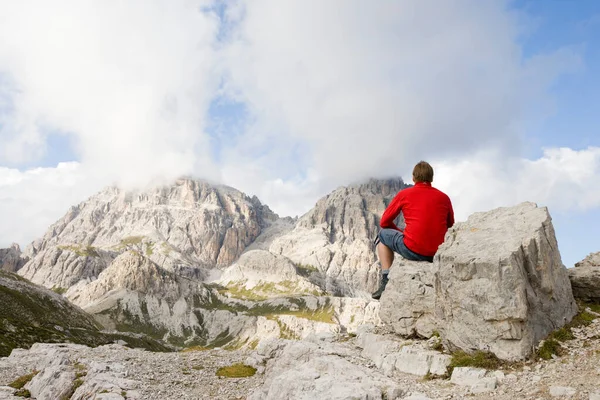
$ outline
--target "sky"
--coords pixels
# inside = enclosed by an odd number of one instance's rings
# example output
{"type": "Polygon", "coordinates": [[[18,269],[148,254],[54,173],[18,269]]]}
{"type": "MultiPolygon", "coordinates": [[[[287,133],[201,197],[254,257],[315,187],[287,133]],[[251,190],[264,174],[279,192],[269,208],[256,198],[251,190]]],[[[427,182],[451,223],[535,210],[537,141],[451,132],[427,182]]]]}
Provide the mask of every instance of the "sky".
{"type": "Polygon", "coordinates": [[[39,236],[69,209],[109,184],[137,190],[189,175],[229,185],[259,198],[282,216],[303,214],[332,189],[371,178],[409,177],[414,163],[427,159],[435,169],[434,185],[450,195],[459,221],[472,213],[529,201],[549,207],[564,263],[568,267],[600,248],[600,138],[598,130],[600,97],[600,4],[592,0],[456,0],[441,2],[434,0],[371,1],[361,0],[227,0],[130,1],[24,0],[0,3],[0,248],[15,242],[24,246],[39,236]]]}

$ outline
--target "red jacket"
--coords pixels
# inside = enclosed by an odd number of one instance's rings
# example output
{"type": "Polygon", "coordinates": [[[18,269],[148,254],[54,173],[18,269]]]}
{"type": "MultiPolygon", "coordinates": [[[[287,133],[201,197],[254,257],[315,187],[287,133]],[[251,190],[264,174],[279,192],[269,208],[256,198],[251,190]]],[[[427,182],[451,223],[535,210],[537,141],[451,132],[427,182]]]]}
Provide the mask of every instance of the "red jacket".
{"type": "Polygon", "coordinates": [[[424,256],[433,256],[444,239],[447,229],[454,225],[454,215],[451,201],[447,195],[431,186],[429,182],[418,182],[412,187],[399,191],[383,214],[380,223],[381,228],[391,228],[400,230],[393,222],[399,214],[403,213],[406,224],[404,231],[404,243],[411,251],[424,256]]]}

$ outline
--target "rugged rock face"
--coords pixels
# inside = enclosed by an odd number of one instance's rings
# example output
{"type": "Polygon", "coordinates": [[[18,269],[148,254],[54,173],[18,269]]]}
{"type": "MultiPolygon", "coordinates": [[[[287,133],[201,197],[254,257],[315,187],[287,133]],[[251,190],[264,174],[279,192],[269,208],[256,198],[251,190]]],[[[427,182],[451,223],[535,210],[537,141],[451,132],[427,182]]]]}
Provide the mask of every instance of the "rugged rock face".
{"type": "Polygon", "coordinates": [[[67,297],[93,315],[106,327],[121,331],[141,333],[182,346],[223,346],[238,347],[272,337],[301,338],[316,332],[354,331],[361,322],[378,323],[378,304],[360,299],[319,297],[321,290],[296,272],[296,267],[283,257],[260,250],[253,250],[245,254],[235,263],[224,271],[222,279],[209,285],[197,280],[179,276],[163,269],[139,253],[132,251],[121,254],[94,280],[81,280],[66,293],[67,297]]]}
{"type": "Polygon", "coordinates": [[[398,191],[409,186],[399,179],[382,180],[372,180],[367,183],[340,188],[318,201],[315,207],[301,218],[292,231],[274,240],[269,249],[272,253],[284,255],[296,263],[312,267],[321,275],[322,287],[329,292],[339,295],[351,296],[361,293],[374,291],[378,283],[378,271],[373,243],[379,228],[379,220],[383,212],[398,191]]]}
{"type": "Polygon", "coordinates": [[[106,333],[99,330],[99,325],[92,316],[75,307],[63,297],[49,290],[31,283],[15,274],[0,270],[0,331],[0,356],[7,356],[11,350],[18,347],[27,348],[37,342],[62,342],[66,341],[94,346],[119,340],[123,340],[132,345],[164,351],[168,348],[154,341],[116,333],[106,333]]]}
{"type": "Polygon", "coordinates": [[[428,337],[436,329],[450,347],[466,350],[485,350],[493,352],[500,358],[512,360],[525,358],[530,355],[535,345],[552,331],[570,321],[577,311],[566,269],[562,264],[550,216],[546,208],[538,208],[534,203],[524,203],[514,207],[496,209],[489,212],[472,214],[466,222],[457,224],[448,231],[445,242],[440,247],[433,264],[408,263],[400,259],[396,261],[390,276],[390,285],[382,297],[381,314],[383,321],[389,323],[400,333],[405,334],[410,331],[428,337]]]}
{"type": "Polygon", "coordinates": [[[49,287],[68,288],[81,279],[94,278],[124,251],[136,250],[164,269],[185,276],[202,278],[209,274],[209,269],[225,267],[238,258],[241,254],[277,216],[255,198],[250,198],[237,190],[190,179],[180,179],[172,186],[159,188],[140,193],[125,192],[115,188],[108,188],[80,205],[71,208],[66,216],[50,227],[45,236],[28,247],[25,252],[31,259],[19,273],[26,278],[49,287]]]}
{"type": "Polygon", "coordinates": [[[571,282],[574,297],[587,302],[600,302],[600,252],[589,254],[584,260],[583,260],[575,264],[575,268],[568,269],[569,278],[571,282]]]}
{"type": "Polygon", "coordinates": [[[20,245],[13,243],[10,248],[0,249],[0,270],[11,272],[15,272],[19,269],[26,263],[27,259],[23,258],[21,255],[20,245]]]}

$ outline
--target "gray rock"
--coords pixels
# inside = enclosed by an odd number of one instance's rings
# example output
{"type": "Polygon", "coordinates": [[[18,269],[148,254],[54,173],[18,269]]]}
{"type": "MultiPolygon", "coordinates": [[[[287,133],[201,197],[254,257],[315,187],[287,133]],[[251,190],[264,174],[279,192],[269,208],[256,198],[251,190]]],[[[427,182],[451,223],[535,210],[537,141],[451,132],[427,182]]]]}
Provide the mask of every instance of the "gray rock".
{"type": "Polygon", "coordinates": [[[409,261],[398,257],[389,274],[389,282],[382,296],[380,314],[382,321],[391,324],[397,334],[409,336],[417,333],[422,336],[430,337],[437,328],[434,314],[436,297],[434,291],[434,283],[433,264],[426,262],[419,262],[409,261]]]}
{"type": "Polygon", "coordinates": [[[469,387],[472,393],[482,393],[492,391],[496,388],[497,380],[495,376],[489,374],[485,369],[465,367],[458,367],[453,370],[450,381],[456,385],[469,387]]]}
{"type": "Polygon", "coordinates": [[[549,390],[550,395],[553,397],[570,397],[572,396],[576,393],[576,389],[575,389],[571,387],[555,386],[551,386],[549,390]]]}
{"type": "Polygon", "coordinates": [[[33,398],[41,400],[54,400],[64,398],[70,391],[76,376],[74,368],[63,365],[53,365],[45,368],[32,379],[26,386],[24,387],[30,391],[33,398]]]}
{"type": "MultiPolygon", "coordinates": [[[[15,274],[0,270],[0,300],[3,316],[0,320],[0,328],[3,332],[0,336],[0,356],[21,357],[24,351],[17,348],[31,348],[36,351],[44,346],[35,342],[75,342],[88,344],[92,346],[109,343],[118,338],[127,341],[134,338],[124,335],[112,335],[100,331],[97,323],[92,316],[72,304],[64,297],[45,288],[32,283],[15,274]]],[[[61,360],[59,348],[49,357],[57,362],[61,360]]],[[[166,349],[163,345],[149,339],[146,343],[157,345],[156,349],[166,349]]]]}
{"type": "Polygon", "coordinates": [[[448,367],[451,361],[451,356],[434,351],[424,349],[419,346],[403,346],[395,364],[396,369],[403,372],[419,376],[425,376],[429,374],[436,376],[442,376],[446,375],[448,367]]]}
{"type": "Polygon", "coordinates": [[[299,296],[308,294],[317,295],[325,294],[320,287],[310,282],[308,278],[299,274],[297,268],[287,257],[276,255],[265,250],[251,250],[246,252],[233,264],[225,269],[220,278],[215,282],[224,286],[251,291],[253,295],[268,298],[294,295],[299,296]]]}
{"type": "Polygon", "coordinates": [[[600,400],[600,391],[596,391],[589,394],[589,400],[600,400]]]}
{"type": "MultiPolygon", "coordinates": [[[[39,377],[53,370],[64,371],[75,370],[74,380],[60,381],[70,392],[78,385],[70,400],[112,399],[153,400],[198,399],[223,399],[244,398],[264,381],[264,376],[258,374],[244,379],[223,379],[214,374],[218,368],[243,362],[246,352],[241,351],[210,350],[193,352],[153,352],[127,348],[117,345],[100,346],[93,348],[85,346],[66,344],[47,344],[27,350],[18,351],[15,357],[0,358],[0,384],[6,384],[34,370],[39,370],[39,377]],[[51,363],[52,355],[63,359],[57,363],[51,363]]],[[[23,398],[11,396],[15,389],[0,389],[0,399],[18,400],[23,398]]],[[[59,381],[49,383],[58,389],[59,381]]],[[[53,400],[58,400],[62,397],[53,397],[53,400]]]]}
{"type": "Polygon", "coordinates": [[[433,375],[442,376],[446,374],[451,357],[425,348],[421,345],[412,345],[410,341],[401,341],[388,338],[376,334],[368,333],[358,337],[357,345],[363,349],[361,353],[362,356],[369,359],[389,377],[396,371],[419,376],[433,375]]]}
{"type": "Polygon", "coordinates": [[[372,333],[367,333],[359,336],[358,338],[357,345],[362,348],[361,356],[371,360],[377,368],[381,369],[386,375],[391,376],[396,368],[396,364],[401,348],[407,343],[396,340],[394,340],[372,333]]]}
{"type": "MultiPolygon", "coordinates": [[[[259,201],[231,188],[189,179],[180,179],[172,185],[134,193],[108,188],[75,207],[49,228],[44,237],[29,245],[25,252],[30,259],[18,274],[55,290],[92,315],[108,329],[150,332],[172,343],[191,342],[223,345],[228,342],[251,343],[259,339],[283,335],[304,337],[316,332],[353,332],[364,323],[379,324],[379,303],[360,299],[320,298],[331,273],[289,258],[284,252],[274,253],[268,251],[280,237],[289,234],[297,221],[290,218],[280,219],[259,201]],[[269,317],[278,311],[298,311],[304,303],[311,313],[319,308],[333,311],[331,324],[286,315],[282,320],[266,320],[261,313],[244,312],[259,308],[269,317]],[[307,296],[292,303],[283,298],[307,296]]],[[[349,202],[347,210],[332,218],[320,208],[308,214],[297,225],[300,230],[315,227],[323,217],[332,230],[340,232],[327,251],[335,248],[336,259],[351,260],[350,254],[357,248],[371,263],[374,259],[371,233],[376,229],[377,213],[366,215],[362,220],[350,221],[365,208],[379,210],[385,196],[392,196],[402,184],[400,179],[384,183],[375,182],[341,190],[356,193],[357,198],[349,202]],[[354,210],[350,204],[362,207],[354,210]]],[[[351,270],[337,272],[361,286],[367,273],[362,263],[354,263],[351,270]]],[[[319,251],[310,240],[306,247],[292,246],[312,254],[319,251]]],[[[335,204],[347,202],[339,194],[328,196],[335,204]]]]}
{"type": "Polygon", "coordinates": [[[329,344],[322,348],[314,343],[299,342],[289,344],[277,352],[276,357],[268,361],[264,386],[258,389],[247,398],[252,400],[265,399],[313,399],[317,398],[330,399],[396,399],[405,393],[404,389],[391,379],[376,371],[354,364],[342,357],[346,352],[342,346],[329,344]]]}
{"type": "Polygon", "coordinates": [[[18,397],[14,396],[13,395],[13,394],[16,390],[11,387],[7,386],[0,386],[0,400],[13,400],[18,397]]]}
{"type": "Polygon", "coordinates": [[[436,329],[449,347],[467,351],[478,350],[491,351],[501,359],[514,360],[527,358],[535,345],[552,331],[570,321],[577,311],[566,269],[562,264],[550,216],[546,208],[538,208],[534,203],[524,203],[514,207],[497,209],[484,213],[472,214],[466,222],[457,224],[447,232],[445,241],[440,247],[432,265],[396,260],[390,273],[390,282],[381,300],[381,318],[400,334],[415,333],[427,337],[436,329]]]}
{"type": "Polygon", "coordinates": [[[583,265],[575,268],[568,269],[569,278],[570,280],[574,297],[586,302],[600,302],[600,267],[592,265],[583,265]]]}
{"type": "Polygon", "coordinates": [[[431,398],[423,394],[419,393],[415,393],[401,399],[404,400],[431,400],[431,398]]]}
{"type": "Polygon", "coordinates": [[[19,245],[15,243],[13,243],[10,248],[0,249],[0,270],[11,272],[15,272],[21,268],[27,261],[27,259],[23,257],[19,245]]]}

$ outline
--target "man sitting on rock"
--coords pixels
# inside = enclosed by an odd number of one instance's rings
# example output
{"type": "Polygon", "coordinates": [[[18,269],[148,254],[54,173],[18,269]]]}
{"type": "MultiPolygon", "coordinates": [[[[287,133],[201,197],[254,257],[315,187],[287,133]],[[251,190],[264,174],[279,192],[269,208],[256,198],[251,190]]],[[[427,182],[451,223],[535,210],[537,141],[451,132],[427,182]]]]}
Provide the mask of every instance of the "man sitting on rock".
{"type": "Polygon", "coordinates": [[[399,191],[383,214],[380,223],[381,229],[376,240],[378,254],[382,271],[381,283],[379,289],[371,296],[379,300],[388,282],[388,273],[394,259],[394,252],[398,253],[407,260],[432,262],[439,245],[443,243],[446,231],[454,224],[454,216],[451,201],[447,195],[431,186],[434,174],[433,169],[429,163],[421,161],[413,168],[413,180],[415,186],[399,191]],[[406,225],[403,231],[395,225],[394,221],[401,211],[403,213],[406,225]]]}

